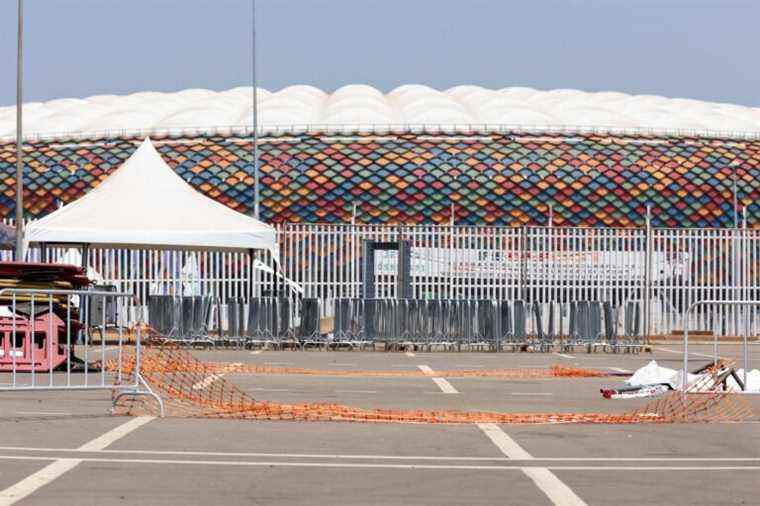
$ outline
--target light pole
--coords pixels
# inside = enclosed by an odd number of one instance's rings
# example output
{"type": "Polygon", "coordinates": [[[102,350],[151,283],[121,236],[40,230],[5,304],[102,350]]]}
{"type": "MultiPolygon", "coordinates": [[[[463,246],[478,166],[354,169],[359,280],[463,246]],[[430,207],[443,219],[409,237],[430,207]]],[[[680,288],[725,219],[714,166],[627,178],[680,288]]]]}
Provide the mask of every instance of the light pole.
{"type": "Polygon", "coordinates": [[[17,41],[17,89],[16,112],[16,209],[15,216],[16,238],[16,248],[15,261],[23,261],[23,231],[24,227],[23,208],[23,152],[22,143],[23,139],[22,128],[22,107],[23,97],[22,93],[23,77],[23,0],[18,0],[18,18],[17,41]]]}
{"type": "MultiPolygon", "coordinates": [[[[737,171],[737,166],[741,164],[740,160],[734,160],[730,165],[732,172],[733,194],[733,209],[734,229],[732,233],[733,271],[732,276],[732,285],[734,289],[731,298],[738,299],[737,293],[739,290],[739,270],[740,254],[737,239],[739,232],[738,205],[738,194],[737,171]]],[[[733,306],[734,316],[734,334],[739,335],[739,316],[740,306],[733,306]]]]}
{"type": "Polygon", "coordinates": [[[737,171],[737,167],[741,162],[738,160],[734,160],[730,165],[732,169],[733,193],[733,208],[734,228],[737,229],[739,228],[738,210],[738,194],[737,171]]]}
{"type": "Polygon", "coordinates": [[[258,142],[258,110],[257,87],[257,78],[256,37],[256,0],[252,0],[252,73],[253,95],[253,116],[252,120],[253,130],[253,157],[254,179],[254,217],[259,220],[260,214],[260,184],[258,142]]]}

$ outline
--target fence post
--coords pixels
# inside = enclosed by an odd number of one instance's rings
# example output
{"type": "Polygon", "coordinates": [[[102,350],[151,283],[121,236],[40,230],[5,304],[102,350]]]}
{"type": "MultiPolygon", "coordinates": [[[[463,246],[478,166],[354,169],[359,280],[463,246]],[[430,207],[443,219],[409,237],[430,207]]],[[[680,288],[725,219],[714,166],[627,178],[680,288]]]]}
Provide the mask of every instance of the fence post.
{"type": "Polygon", "coordinates": [[[527,243],[528,239],[528,233],[527,228],[524,224],[521,228],[521,232],[519,249],[520,267],[520,276],[519,283],[520,299],[525,302],[526,299],[526,289],[527,267],[529,247],[527,243]]]}
{"type": "MultiPolygon", "coordinates": [[[[448,296],[449,300],[454,299],[454,261],[455,247],[454,236],[455,230],[452,222],[449,226],[449,236],[448,259],[448,273],[447,271],[449,292],[448,296]]],[[[453,203],[452,208],[453,210],[453,203]]]]}
{"type": "Polygon", "coordinates": [[[644,301],[645,305],[644,314],[644,321],[645,343],[650,345],[651,327],[651,272],[653,252],[653,246],[651,220],[651,204],[647,204],[646,208],[645,231],[645,259],[644,288],[644,301]]]}
{"type": "Polygon", "coordinates": [[[362,239],[362,270],[363,282],[362,295],[364,299],[370,299],[375,298],[375,254],[371,239],[362,239]]]}

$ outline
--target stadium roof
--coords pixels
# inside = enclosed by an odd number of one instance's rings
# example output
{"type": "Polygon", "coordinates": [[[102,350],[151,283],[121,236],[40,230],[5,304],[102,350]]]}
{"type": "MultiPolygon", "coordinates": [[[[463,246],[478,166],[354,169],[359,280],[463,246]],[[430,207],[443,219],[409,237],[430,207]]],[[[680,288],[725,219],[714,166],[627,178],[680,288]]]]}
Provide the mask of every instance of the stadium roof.
{"type": "MultiPolygon", "coordinates": [[[[539,129],[568,132],[601,131],[679,135],[760,138],[760,109],[730,104],[609,92],[592,93],[567,89],[544,91],[522,87],[512,87],[495,90],[474,86],[459,86],[443,91],[420,85],[403,85],[386,94],[368,85],[347,85],[330,94],[310,86],[289,86],[276,92],[258,89],[260,124],[267,132],[322,130],[333,131],[424,130],[490,130],[509,131],[539,129]]],[[[32,137],[73,137],[81,135],[114,135],[180,131],[204,132],[246,130],[252,123],[252,88],[241,87],[222,92],[194,89],[169,93],[145,92],[122,96],[102,95],[81,99],[63,99],[25,104],[24,115],[25,133],[32,137]]],[[[15,136],[15,106],[0,107],[0,139],[15,136]]]]}

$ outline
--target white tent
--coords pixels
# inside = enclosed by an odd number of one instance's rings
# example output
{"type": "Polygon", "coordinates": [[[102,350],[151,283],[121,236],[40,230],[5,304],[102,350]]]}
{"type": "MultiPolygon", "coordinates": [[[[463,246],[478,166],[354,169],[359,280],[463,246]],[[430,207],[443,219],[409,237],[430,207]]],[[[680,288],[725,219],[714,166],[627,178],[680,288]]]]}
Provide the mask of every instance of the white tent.
{"type": "Polygon", "coordinates": [[[97,187],[76,201],[29,225],[25,235],[25,243],[72,243],[126,247],[149,246],[173,248],[181,247],[199,249],[269,250],[275,259],[279,256],[275,228],[229,208],[222,204],[197,192],[170,168],[162,159],[148,138],[124,164],[97,187]]]}

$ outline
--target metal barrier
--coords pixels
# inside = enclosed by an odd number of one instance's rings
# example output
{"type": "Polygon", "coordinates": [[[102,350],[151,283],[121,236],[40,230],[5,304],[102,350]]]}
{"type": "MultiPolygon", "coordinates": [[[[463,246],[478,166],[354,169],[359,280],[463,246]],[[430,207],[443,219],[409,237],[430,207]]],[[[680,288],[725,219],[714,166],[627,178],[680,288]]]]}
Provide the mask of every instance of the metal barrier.
{"type": "Polygon", "coordinates": [[[161,334],[167,341],[187,345],[206,345],[211,346],[222,345],[243,347],[268,346],[280,347],[286,344],[296,344],[295,335],[295,302],[286,297],[262,297],[245,300],[241,298],[229,298],[226,304],[221,304],[218,300],[214,301],[209,297],[194,296],[184,297],[167,295],[149,296],[148,305],[148,318],[150,326],[161,334]]]}
{"type": "Polygon", "coordinates": [[[181,344],[201,344],[214,345],[215,343],[210,334],[210,326],[209,322],[211,315],[212,301],[210,297],[195,296],[185,297],[178,297],[170,295],[156,295],[148,297],[148,322],[150,326],[164,336],[167,340],[181,344]]]}
{"type": "MultiPolygon", "coordinates": [[[[739,308],[760,308],[760,300],[734,300],[724,301],[706,300],[692,303],[684,314],[684,340],[682,382],[682,390],[686,391],[688,385],[689,365],[689,322],[690,316],[694,309],[701,306],[719,306],[739,308]]],[[[749,368],[749,335],[755,327],[755,311],[745,311],[742,316],[738,310],[728,315],[729,318],[737,320],[734,324],[741,331],[742,343],[743,377],[741,386],[743,393],[748,394],[752,393],[760,394],[760,392],[747,392],[746,387],[749,368]],[[743,325],[739,320],[743,320],[743,325]]],[[[713,363],[717,363],[719,359],[718,352],[718,334],[714,332],[713,351],[713,363]]],[[[760,327],[759,327],[756,334],[760,336],[760,327]]]]}
{"type": "Polygon", "coordinates": [[[297,345],[295,326],[294,302],[288,297],[262,297],[249,300],[245,331],[245,345],[251,347],[256,345],[265,346],[282,347],[287,344],[297,345]]]}
{"type": "Polygon", "coordinates": [[[638,304],[630,303],[624,308],[594,301],[580,301],[572,303],[476,300],[366,299],[335,299],[335,323],[332,334],[316,332],[315,308],[308,314],[302,312],[301,342],[306,345],[346,346],[357,347],[381,342],[392,346],[407,347],[457,349],[484,349],[500,351],[509,346],[514,351],[528,347],[538,351],[549,351],[557,347],[570,351],[576,346],[586,346],[589,352],[596,351],[600,347],[607,351],[640,352],[643,346],[639,329],[625,328],[620,316],[633,320],[638,304]]]}
{"type": "Polygon", "coordinates": [[[163,402],[151,389],[141,375],[141,334],[139,325],[135,327],[133,353],[126,359],[125,350],[129,344],[124,338],[124,328],[117,325],[111,329],[116,334],[112,345],[106,346],[108,331],[105,311],[100,311],[100,321],[94,321],[90,309],[97,299],[102,308],[112,304],[116,313],[125,312],[132,298],[132,294],[109,291],[25,289],[0,289],[0,302],[4,310],[0,320],[0,370],[5,381],[0,384],[0,391],[15,391],[112,390],[114,406],[122,396],[148,396],[156,400],[163,416],[163,402]],[[93,343],[93,330],[100,334],[100,344],[93,343]]]}

